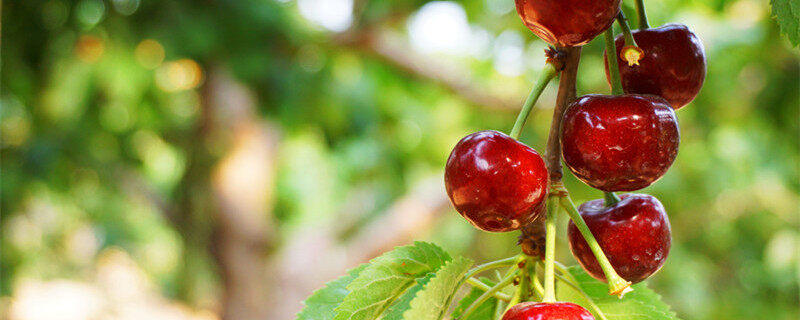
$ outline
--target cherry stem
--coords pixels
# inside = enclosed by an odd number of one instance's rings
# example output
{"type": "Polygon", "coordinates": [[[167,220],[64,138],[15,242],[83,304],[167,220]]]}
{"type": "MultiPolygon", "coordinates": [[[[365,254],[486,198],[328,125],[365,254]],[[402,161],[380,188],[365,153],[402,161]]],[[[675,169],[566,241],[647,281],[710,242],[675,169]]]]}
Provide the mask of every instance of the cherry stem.
{"type": "Polygon", "coordinates": [[[622,200],[613,192],[604,192],[605,202],[605,206],[608,207],[615,205],[617,203],[622,200]]]}
{"type": "Polygon", "coordinates": [[[533,108],[533,107],[543,91],[552,79],[556,76],[558,72],[556,68],[551,62],[546,63],[535,84],[525,102],[520,112],[510,133],[511,137],[518,140],[527,119],[533,108]]]}
{"type": "Polygon", "coordinates": [[[606,277],[609,288],[609,295],[616,295],[621,298],[628,292],[633,291],[630,287],[631,283],[619,276],[602,250],[596,239],[593,235],[575,206],[565,189],[564,195],[560,197],[560,204],[565,209],[576,226],[586,241],[598,262],[606,277]]]}
{"type": "Polygon", "coordinates": [[[470,270],[465,276],[467,279],[479,273],[495,268],[499,268],[516,265],[522,258],[522,254],[507,258],[486,263],[478,266],[470,270]]]}
{"type": "Polygon", "coordinates": [[[625,40],[625,45],[629,45],[638,47],[633,36],[632,35],[630,27],[628,23],[628,20],[621,9],[616,18],[617,22],[622,30],[623,35],[625,40]]]}
{"type": "Polygon", "coordinates": [[[517,276],[519,269],[513,271],[497,284],[486,291],[481,295],[467,307],[459,319],[468,319],[471,314],[482,304],[496,293],[498,292],[513,282],[513,281],[517,276]]]}
{"type": "Polygon", "coordinates": [[[556,222],[558,209],[558,198],[556,195],[552,195],[548,198],[546,212],[546,231],[545,235],[546,239],[545,246],[544,284],[544,296],[542,302],[549,303],[556,302],[555,295],[554,265],[555,259],[556,226],[556,222]]]}
{"type": "Polygon", "coordinates": [[[566,267],[561,264],[556,262],[556,268],[560,275],[556,275],[559,280],[569,285],[573,288],[586,299],[589,305],[591,310],[595,314],[599,316],[600,320],[607,320],[606,316],[602,311],[595,303],[591,297],[581,288],[576,278],[568,271],[566,267]]]}
{"type": "Polygon", "coordinates": [[[609,70],[611,78],[612,95],[619,95],[623,94],[621,79],[619,70],[618,59],[616,53],[616,47],[613,34],[613,25],[605,31],[606,58],[608,65],[609,70]]]}
{"type": "MultiPolygon", "coordinates": [[[[466,281],[467,283],[476,288],[485,291],[491,290],[491,286],[475,278],[468,278],[466,281]]],[[[512,297],[504,293],[500,292],[495,292],[494,297],[500,300],[508,302],[512,299],[512,297]]]]}
{"type": "Polygon", "coordinates": [[[636,0],[636,9],[638,17],[638,29],[642,30],[645,29],[649,28],[649,24],[648,21],[644,4],[644,0],[636,0]]]}
{"type": "Polygon", "coordinates": [[[536,265],[531,265],[530,267],[532,272],[531,273],[531,285],[533,289],[533,293],[536,295],[537,301],[541,301],[544,295],[544,289],[538,278],[538,272],[536,268],[536,265]]]}

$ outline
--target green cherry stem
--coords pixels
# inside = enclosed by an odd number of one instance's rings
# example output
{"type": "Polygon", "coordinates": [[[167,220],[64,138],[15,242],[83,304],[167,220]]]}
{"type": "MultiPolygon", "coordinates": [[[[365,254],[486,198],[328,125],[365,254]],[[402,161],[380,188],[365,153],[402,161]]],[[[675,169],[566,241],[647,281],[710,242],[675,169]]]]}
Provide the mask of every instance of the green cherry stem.
{"type": "Polygon", "coordinates": [[[470,270],[465,276],[467,279],[477,274],[491,269],[512,266],[518,263],[522,258],[523,260],[522,254],[507,258],[486,263],[478,266],[470,270]]]}
{"type": "Polygon", "coordinates": [[[600,308],[596,304],[592,298],[579,286],[579,283],[575,277],[569,272],[565,266],[557,262],[556,263],[555,267],[559,274],[556,275],[559,280],[569,285],[585,298],[589,305],[592,312],[599,317],[600,320],[608,320],[607,318],[600,308]]]}
{"type": "Polygon", "coordinates": [[[625,44],[628,45],[636,46],[638,47],[632,35],[631,30],[628,23],[628,20],[621,9],[616,18],[617,22],[622,30],[622,33],[625,39],[625,44]]]}
{"type": "Polygon", "coordinates": [[[520,112],[510,133],[510,136],[518,140],[527,119],[539,97],[548,84],[558,73],[557,69],[551,62],[546,63],[535,84],[525,102],[520,112]]]}
{"type": "Polygon", "coordinates": [[[608,207],[612,206],[622,200],[613,192],[604,192],[605,206],[608,207]]]}
{"type": "Polygon", "coordinates": [[[632,34],[629,26],[628,21],[623,11],[620,11],[616,17],[617,21],[621,28],[625,41],[620,53],[620,57],[627,62],[629,66],[638,66],[641,59],[644,54],[643,50],[638,47],[632,34]]]}
{"type": "Polygon", "coordinates": [[[608,283],[609,289],[609,294],[618,296],[620,299],[628,292],[633,291],[630,287],[631,283],[619,276],[602,250],[602,249],[586,224],[568,194],[560,196],[560,204],[565,209],[593,252],[600,266],[604,273],[608,283]]]}
{"type": "Polygon", "coordinates": [[[636,0],[636,9],[638,17],[638,29],[642,30],[645,29],[649,28],[649,24],[648,21],[644,4],[644,0],[636,0]]]}
{"type": "Polygon", "coordinates": [[[540,301],[543,299],[544,293],[544,289],[538,278],[538,270],[537,272],[534,266],[534,274],[532,278],[532,286],[534,290],[534,292],[537,296],[537,300],[540,301]]]}
{"type": "Polygon", "coordinates": [[[482,304],[496,293],[498,292],[510,284],[511,284],[518,274],[518,269],[508,275],[502,280],[481,295],[467,307],[459,319],[468,319],[471,314],[482,304]]]}
{"type": "Polygon", "coordinates": [[[555,257],[556,227],[556,221],[558,210],[558,196],[552,195],[548,198],[546,211],[545,240],[545,254],[544,277],[544,294],[542,302],[549,303],[556,302],[555,295],[554,265],[555,257]]]}
{"type": "Polygon", "coordinates": [[[607,57],[608,66],[611,77],[612,95],[619,95],[623,94],[621,79],[619,69],[618,60],[616,57],[616,46],[614,40],[613,31],[613,27],[609,27],[605,32],[605,42],[607,57]]]}
{"type": "MultiPolygon", "coordinates": [[[[490,290],[491,286],[484,283],[477,279],[473,278],[467,278],[466,282],[472,286],[481,290],[486,291],[490,290]]],[[[500,300],[508,302],[512,299],[512,297],[504,293],[500,292],[495,292],[494,297],[500,300]]]]}

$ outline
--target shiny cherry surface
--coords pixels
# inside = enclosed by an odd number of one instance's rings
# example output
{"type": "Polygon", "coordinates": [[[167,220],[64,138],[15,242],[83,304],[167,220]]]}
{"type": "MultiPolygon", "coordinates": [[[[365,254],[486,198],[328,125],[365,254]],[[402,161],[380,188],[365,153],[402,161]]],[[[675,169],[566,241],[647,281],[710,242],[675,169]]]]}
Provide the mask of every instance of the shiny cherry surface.
{"type": "MultiPolygon", "coordinates": [[[[624,44],[624,37],[620,35],[616,37],[616,49],[623,89],[626,93],[649,94],[657,95],[665,98],[674,109],[679,109],[693,100],[702,88],[706,74],[706,61],[704,48],[699,38],[684,25],[680,24],[669,24],[656,28],[632,31],[636,44],[645,52],[638,65],[630,66],[618,56],[624,44]]],[[[606,73],[609,84],[611,81],[606,60],[606,73]]]]}
{"type": "Polygon", "coordinates": [[[458,212],[479,229],[492,232],[504,232],[518,229],[532,221],[542,212],[547,194],[548,186],[548,174],[544,161],[535,150],[503,133],[495,131],[481,131],[469,135],[459,141],[448,158],[445,171],[445,183],[447,194],[458,212]]]}
{"type": "Polygon", "coordinates": [[[587,43],[610,26],[619,12],[621,0],[515,0],[517,12],[527,27],[543,40],[557,47],[566,47],[579,46],[587,43]]]}
{"type": "Polygon", "coordinates": [[[593,320],[595,319],[589,311],[577,304],[566,302],[546,303],[534,302],[524,302],[515,305],[504,314],[502,320],[551,320],[555,319],[562,320],[593,320]]]}
{"type": "MultiPolygon", "coordinates": [[[[614,268],[621,277],[634,283],[641,282],[656,272],[664,265],[671,247],[671,230],[668,217],[662,204],[653,196],[642,194],[624,194],[620,196],[621,201],[610,207],[605,207],[603,199],[588,201],[579,207],[580,213],[614,268]]],[[[570,220],[568,228],[568,238],[573,256],[590,275],[599,280],[605,280],[604,274],[588,245],[574,223],[570,220]]]]}
{"type": "Polygon", "coordinates": [[[624,95],[618,96],[596,95],[587,95],[579,98],[569,106],[565,114],[562,127],[562,150],[565,163],[578,178],[592,187],[605,191],[634,191],[648,186],[663,176],[676,158],[680,137],[677,119],[674,111],[663,98],[649,95],[624,95]]]}

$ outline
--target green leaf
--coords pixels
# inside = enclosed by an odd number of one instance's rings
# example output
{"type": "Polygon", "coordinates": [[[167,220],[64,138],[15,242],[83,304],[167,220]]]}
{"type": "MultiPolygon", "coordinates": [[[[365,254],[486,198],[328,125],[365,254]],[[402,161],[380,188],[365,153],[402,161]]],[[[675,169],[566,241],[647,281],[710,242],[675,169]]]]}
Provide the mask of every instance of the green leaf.
{"type": "Polygon", "coordinates": [[[772,14],[778,23],[782,32],[787,35],[790,41],[794,46],[798,46],[800,43],[800,0],[771,0],[772,14]]]}
{"type": "Polygon", "coordinates": [[[430,280],[436,276],[436,273],[431,272],[424,277],[416,280],[417,284],[408,289],[397,300],[383,315],[382,320],[399,320],[403,319],[403,313],[410,308],[410,303],[415,297],[418,292],[423,289],[426,284],[430,282],[430,280]]]}
{"type": "Polygon", "coordinates": [[[374,319],[390,306],[395,299],[415,283],[414,280],[438,269],[452,259],[445,251],[435,245],[424,242],[417,242],[410,246],[399,247],[370,261],[370,265],[361,272],[347,287],[350,292],[336,309],[335,320],[361,320],[374,319]]]}
{"type": "MultiPolygon", "coordinates": [[[[634,290],[620,299],[607,293],[608,288],[606,284],[595,279],[588,275],[579,266],[573,266],[568,268],[570,272],[576,279],[579,285],[583,290],[595,303],[603,313],[607,319],[612,320],[634,319],[641,320],[665,320],[678,319],[676,315],[667,304],[661,301],[661,297],[642,283],[631,286],[634,290]]],[[[592,311],[586,299],[575,289],[559,281],[557,294],[558,300],[574,302],[592,311]]],[[[597,319],[601,319],[600,315],[594,314],[597,319]]]]}
{"type": "Polygon", "coordinates": [[[474,262],[467,258],[459,257],[448,262],[440,269],[436,272],[436,276],[420,291],[416,295],[410,304],[410,309],[403,313],[403,319],[408,320],[441,320],[447,311],[449,304],[467,272],[474,262]]]}
{"type": "Polygon", "coordinates": [[[362,271],[369,265],[363,264],[348,271],[346,275],[338,278],[325,284],[325,287],[317,290],[302,303],[306,306],[297,315],[297,320],[328,320],[333,319],[335,314],[334,310],[344,299],[350,293],[345,287],[352,282],[358,275],[362,271]]]}
{"type": "MultiPolygon", "coordinates": [[[[499,301],[499,300],[493,297],[489,299],[478,307],[468,318],[460,319],[463,312],[480,296],[485,292],[483,290],[473,287],[468,294],[461,299],[452,314],[452,319],[469,320],[488,320],[493,319],[495,310],[499,301]]],[[[479,278],[480,281],[490,286],[494,286],[496,283],[487,278],[479,278]]]]}

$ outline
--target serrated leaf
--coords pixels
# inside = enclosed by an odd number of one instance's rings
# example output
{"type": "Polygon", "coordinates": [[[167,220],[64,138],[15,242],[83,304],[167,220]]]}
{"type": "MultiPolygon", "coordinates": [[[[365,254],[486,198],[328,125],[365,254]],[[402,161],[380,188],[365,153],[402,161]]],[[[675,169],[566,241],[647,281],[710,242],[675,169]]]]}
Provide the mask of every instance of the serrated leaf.
{"type": "Polygon", "coordinates": [[[772,0],[770,1],[772,8],[772,13],[781,29],[782,33],[786,34],[790,41],[794,46],[798,46],[800,43],[800,0],[772,0]]]}
{"type": "Polygon", "coordinates": [[[436,276],[436,273],[431,272],[424,277],[416,280],[417,284],[416,284],[404,292],[396,301],[383,315],[382,320],[401,320],[403,317],[403,313],[410,308],[410,303],[419,291],[423,289],[426,284],[430,282],[430,280],[436,276]]]}
{"type": "Polygon", "coordinates": [[[424,288],[416,294],[416,297],[410,302],[410,308],[403,315],[403,320],[438,320],[442,319],[446,312],[449,304],[467,272],[474,262],[468,258],[458,257],[453,260],[448,262],[436,272],[436,274],[424,288]]]}
{"type": "MultiPolygon", "coordinates": [[[[492,320],[499,300],[493,297],[489,299],[478,307],[468,318],[460,319],[463,312],[480,296],[485,292],[483,290],[473,287],[468,294],[459,301],[451,316],[453,319],[466,320],[492,320]]],[[[496,283],[487,278],[479,278],[480,281],[490,286],[494,286],[496,283]]]]}
{"type": "Polygon", "coordinates": [[[350,292],[336,309],[335,320],[361,320],[374,319],[390,306],[395,299],[415,283],[414,280],[438,269],[451,259],[447,253],[436,245],[424,242],[415,242],[414,245],[399,247],[370,261],[370,265],[361,272],[347,287],[350,292]]]}
{"type": "MultiPolygon", "coordinates": [[[[608,295],[608,288],[606,284],[593,278],[578,266],[568,267],[569,272],[573,275],[584,292],[590,297],[609,320],[627,320],[631,319],[644,320],[678,320],[677,316],[661,298],[658,294],[651,290],[642,282],[633,286],[633,291],[625,295],[623,299],[608,295]]],[[[592,311],[587,301],[580,293],[570,286],[559,282],[557,288],[557,300],[574,302],[592,311]]],[[[601,319],[596,313],[595,318],[601,319]]]]}
{"type": "Polygon", "coordinates": [[[325,287],[317,290],[302,303],[306,306],[297,314],[297,320],[328,320],[333,319],[335,314],[334,309],[342,302],[349,292],[346,288],[358,275],[362,271],[369,265],[363,264],[353,269],[347,271],[347,275],[338,278],[325,284],[325,287]]]}

